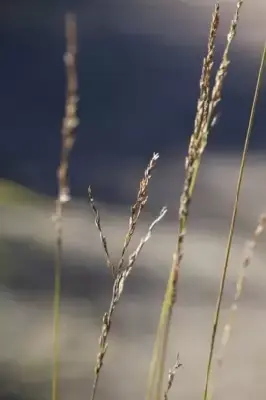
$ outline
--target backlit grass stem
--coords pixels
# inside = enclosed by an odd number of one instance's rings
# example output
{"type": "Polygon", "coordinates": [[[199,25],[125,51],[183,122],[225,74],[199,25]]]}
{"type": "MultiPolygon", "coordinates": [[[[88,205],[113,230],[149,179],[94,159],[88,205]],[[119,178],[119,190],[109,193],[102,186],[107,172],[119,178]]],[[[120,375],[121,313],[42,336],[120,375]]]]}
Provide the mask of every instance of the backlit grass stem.
{"type": "Polygon", "coordinates": [[[56,202],[56,209],[54,218],[56,233],[56,251],[54,277],[54,295],[53,312],[54,316],[53,329],[53,363],[52,386],[52,400],[58,400],[59,396],[58,382],[59,380],[59,353],[60,331],[60,308],[61,286],[62,253],[63,231],[63,222],[62,218],[63,212],[63,205],[70,200],[70,191],[68,181],[68,177],[69,155],[75,142],[75,129],[78,125],[77,112],[77,78],[75,61],[77,48],[76,29],[76,20],[74,15],[68,14],[65,21],[66,37],[66,42],[67,48],[64,56],[64,60],[66,68],[66,76],[67,80],[66,95],[65,116],[63,120],[62,131],[62,142],[60,164],[57,171],[58,185],[58,196],[56,202]]]}
{"type": "Polygon", "coordinates": [[[204,393],[203,398],[205,400],[209,400],[209,388],[211,371],[213,359],[215,342],[216,338],[221,306],[228,267],[232,244],[233,237],[235,226],[238,208],[240,193],[243,177],[246,160],[248,152],[249,143],[253,125],[256,107],[258,100],[259,93],[262,83],[263,72],[265,64],[266,52],[266,41],[264,47],[261,58],[261,62],[258,74],[256,86],[251,110],[246,136],[239,172],[239,174],[236,191],[236,195],[234,205],[226,250],[225,254],[225,258],[218,297],[214,317],[208,360],[204,393]]]}
{"type": "Polygon", "coordinates": [[[191,138],[185,165],[185,179],[182,194],[180,199],[179,216],[179,225],[176,250],[173,255],[173,261],[163,303],[155,342],[148,383],[147,400],[160,400],[162,397],[162,389],[168,340],[173,310],[176,298],[180,267],[183,258],[184,250],[184,241],[189,213],[190,205],[198,174],[202,155],[206,147],[208,136],[212,127],[215,122],[215,112],[218,104],[221,100],[222,89],[225,78],[227,74],[229,64],[228,55],[230,47],[235,36],[239,16],[239,12],[243,1],[239,1],[227,37],[227,41],[220,65],[216,74],[215,82],[212,91],[210,91],[210,78],[213,65],[214,43],[219,23],[219,6],[216,5],[211,23],[207,55],[203,62],[202,75],[200,81],[200,92],[195,121],[195,128],[191,138]]]}

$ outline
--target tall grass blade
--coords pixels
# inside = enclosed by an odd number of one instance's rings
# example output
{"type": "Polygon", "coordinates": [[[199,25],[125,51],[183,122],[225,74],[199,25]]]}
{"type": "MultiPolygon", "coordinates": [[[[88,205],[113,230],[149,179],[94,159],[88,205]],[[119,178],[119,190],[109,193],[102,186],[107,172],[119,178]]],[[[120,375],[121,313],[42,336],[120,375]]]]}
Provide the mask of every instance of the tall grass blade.
{"type": "Polygon", "coordinates": [[[220,287],[214,317],[210,347],[208,358],[205,386],[203,398],[205,400],[210,400],[209,392],[210,378],[212,366],[214,351],[215,342],[216,338],[221,306],[228,267],[231,250],[234,231],[238,208],[240,193],[248,150],[250,138],[254,121],[255,112],[258,100],[260,90],[262,83],[263,72],[265,64],[266,54],[266,42],[265,41],[263,52],[262,50],[261,62],[258,74],[256,86],[251,110],[246,136],[239,172],[239,174],[236,191],[236,195],[234,205],[226,250],[225,255],[225,260],[221,279],[220,283],[220,287]]]}
{"type": "Polygon", "coordinates": [[[66,95],[65,116],[63,120],[62,131],[62,142],[60,164],[57,172],[58,184],[58,197],[56,201],[56,207],[54,219],[56,232],[56,250],[54,276],[54,291],[53,312],[54,316],[53,327],[53,363],[52,386],[52,400],[58,400],[59,396],[58,379],[59,381],[59,353],[60,331],[60,309],[61,287],[62,250],[63,234],[63,205],[70,200],[70,191],[68,181],[68,176],[69,156],[75,141],[75,129],[78,125],[77,112],[77,80],[75,59],[77,50],[76,35],[76,20],[74,15],[68,14],[66,17],[65,24],[67,48],[64,58],[66,68],[67,82],[66,95]]]}

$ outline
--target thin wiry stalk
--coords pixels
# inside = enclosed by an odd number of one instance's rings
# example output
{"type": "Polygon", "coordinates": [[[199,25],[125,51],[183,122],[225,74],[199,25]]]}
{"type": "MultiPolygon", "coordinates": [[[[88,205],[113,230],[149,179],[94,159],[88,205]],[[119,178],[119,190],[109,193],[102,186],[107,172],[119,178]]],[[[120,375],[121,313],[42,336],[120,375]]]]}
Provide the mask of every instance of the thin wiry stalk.
{"type": "Polygon", "coordinates": [[[177,371],[182,365],[179,360],[179,354],[178,352],[176,359],[176,361],[173,367],[169,370],[168,377],[167,387],[164,394],[164,400],[168,400],[168,395],[171,388],[173,384],[174,379],[177,371]]]}
{"type": "Polygon", "coordinates": [[[88,190],[89,201],[95,216],[95,224],[99,232],[102,245],[106,256],[106,260],[108,268],[111,270],[113,277],[115,273],[115,270],[113,264],[112,264],[108,248],[106,236],[103,233],[103,231],[101,225],[101,220],[99,211],[96,206],[93,198],[92,195],[91,187],[89,187],[88,190]]]}
{"type": "Polygon", "coordinates": [[[58,184],[58,197],[56,201],[55,221],[56,237],[56,252],[54,278],[54,298],[53,311],[54,315],[53,330],[53,364],[52,387],[52,400],[57,400],[59,396],[58,389],[59,367],[59,347],[60,325],[60,308],[61,286],[62,253],[63,229],[62,222],[63,205],[70,200],[70,193],[68,181],[68,177],[69,155],[75,142],[75,129],[78,125],[77,112],[77,78],[75,61],[77,48],[76,39],[76,20],[74,15],[68,13],[65,23],[67,48],[64,58],[66,68],[67,82],[65,116],[63,121],[62,132],[62,142],[60,164],[57,172],[58,184]]]}
{"type": "Polygon", "coordinates": [[[156,163],[159,157],[159,153],[154,153],[144,173],[144,176],[140,182],[139,190],[137,196],[136,202],[131,208],[131,215],[129,221],[129,227],[127,233],[126,233],[120,260],[118,264],[117,272],[120,272],[122,270],[124,262],[124,257],[136,228],[137,222],[144,207],[148,199],[148,184],[151,177],[151,174],[156,165],[156,163]]]}
{"type": "Polygon", "coordinates": [[[239,15],[239,11],[243,1],[237,2],[237,11],[232,21],[221,63],[217,72],[213,89],[210,95],[210,79],[213,63],[214,47],[214,43],[219,23],[219,6],[216,4],[211,24],[209,39],[207,56],[204,60],[202,74],[200,82],[200,95],[198,103],[195,124],[195,128],[191,138],[185,164],[185,179],[182,194],[180,199],[179,218],[179,225],[176,252],[173,255],[173,261],[162,307],[150,370],[147,395],[147,400],[159,400],[162,396],[162,385],[169,332],[173,309],[176,299],[176,293],[180,267],[184,252],[183,248],[190,205],[200,165],[202,155],[205,149],[210,131],[215,122],[215,111],[221,99],[222,88],[227,72],[229,64],[228,57],[230,46],[236,33],[236,29],[239,15]]]}
{"type": "Polygon", "coordinates": [[[94,373],[94,379],[91,396],[91,400],[95,398],[97,387],[101,369],[103,364],[103,360],[107,350],[108,345],[107,341],[109,332],[110,332],[112,319],[113,314],[123,292],[125,282],[130,273],[137,258],[146,242],[150,239],[152,232],[155,227],[161,220],[163,218],[167,211],[166,207],[163,207],[159,215],[153,222],[150,226],[147,233],[141,240],[138,246],[134,252],[129,256],[127,265],[120,271],[116,275],[113,286],[113,291],[111,300],[108,312],[105,313],[103,317],[103,322],[101,334],[99,340],[99,344],[100,348],[97,357],[94,373]]]}
{"type": "Polygon", "coordinates": [[[253,233],[252,239],[246,243],[245,250],[245,254],[243,262],[237,280],[235,293],[233,302],[230,308],[230,311],[228,321],[225,325],[223,331],[221,343],[221,348],[218,355],[217,359],[219,367],[222,367],[225,349],[229,341],[232,329],[233,317],[238,308],[238,303],[241,296],[242,291],[245,277],[246,270],[251,263],[257,243],[259,237],[263,232],[266,226],[266,214],[262,214],[259,219],[258,223],[253,233]]]}
{"type": "Polygon", "coordinates": [[[56,204],[56,218],[55,222],[56,236],[56,252],[55,259],[54,282],[54,288],[53,311],[53,363],[52,386],[52,400],[58,400],[58,389],[59,367],[59,345],[60,337],[59,339],[60,329],[60,307],[61,285],[61,278],[62,256],[62,206],[60,200],[57,199],[56,204]]]}
{"type": "Polygon", "coordinates": [[[225,254],[225,258],[218,297],[214,317],[210,347],[207,366],[206,379],[203,399],[205,400],[209,399],[209,388],[211,371],[214,351],[215,342],[220,314],[221,304],[222,301],[225,283],[228,267],[231,250],[234,231],[238,208],[239,199],[241,186],[242,184],[244,169],[248,152],[249,143],[253,125],[255,113],[256,108],[260,89],[262,84],[262,79],[266,56],[266,41],[264,47],[262,54],[261,60],[252,106],[246,136],[239,172],[239,174],[236,191],[236,195],[234,205],[226,250],[225,254]]]}

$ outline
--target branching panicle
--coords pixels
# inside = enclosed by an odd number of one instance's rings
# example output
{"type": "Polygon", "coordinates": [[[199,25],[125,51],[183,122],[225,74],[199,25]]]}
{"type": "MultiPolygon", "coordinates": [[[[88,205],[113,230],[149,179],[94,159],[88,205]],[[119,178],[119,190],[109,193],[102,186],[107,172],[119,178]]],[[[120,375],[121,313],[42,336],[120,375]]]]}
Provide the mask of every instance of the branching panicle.
{"type": "Polygon", "coordinates": [[[141,181],[140,184],[136,202],[131,209],[131,215],[129,221],[129,227],[125,238],[121,257],[117,267],[113,266],[110,259],[106,238],[103,233],[101,225],[100,215],[92,197],[91,188],[88,189],[89,201],[95,216],[95,224],[100,234],[100,238],[103,246],[107,261],[107,265],[112,269],[114,279],[112,295],[108,312],[104,314],[101,332],[99,340],[99,351],[97,355],[94,371],[94,378],[91,396],[91,400],[94,400],[96,393],[100,374],[104,359],[108,346],[107,340],[111,327],[112,317],[115,310],[116,306],[119,301],[124,289],[125,282],[132,270],[133,266],[143,247],[150,238],[153,230],[157,224],[163,218],[167,211],[166,207],[163,207],[159,215],[150,226],[146,235],[141,240],[135,251],[129,256],[127,264],[125,266],[124,261],[125,253],[128,248],[130,242],[135,231],[136,225],[142,211],[148,199],[148,186],[152,171],[155,167],[159,154],[154,153],[144,173],[144,176],[141,181]]]}
{"type": "Polygon", "coordinates": [[[148,199],[148,187],[149,181],[151,177],[151,174],[156,165],[157,160],[159,159],[159,153],[154,153],[144,173],[144,177],[141,179],[136,201],[134,205],[131,208],[131,215],[129,219],[129,225],[127,233],[126,233],[122,251],[120,260],[118,264],[118,272],[122,270],[124,261],[124,257],[136,228],[137,222],[144,207],[148,199]]]}
{"type": "Polygon", "coordinates": [[[97,356],[96,363],[94,370],[94,379],[92,391],[91,396],[91,400],[95,398],[97,387],[101,369],[103,365],[103,360],[107,350],[108,346],[107,340],[111,327],[111,323],[113,314],[115,310],[116,306],[119,301],[124,289],[125,282],[132,270],[132,267],[146,242],[150,239],[152,232],[155,227],[163,218],[167,211],[166,207],[163,207],[159,215],[153,222],[150,226],[147,233],[141,240],[138,246],[134,252],[129,256],[128,262],[125,268],[117,273],[114,280],[113,287],[112,296],[108,312],[104,314],[102,327],[101,334],[99,340],[99,351],[97,356]]]}

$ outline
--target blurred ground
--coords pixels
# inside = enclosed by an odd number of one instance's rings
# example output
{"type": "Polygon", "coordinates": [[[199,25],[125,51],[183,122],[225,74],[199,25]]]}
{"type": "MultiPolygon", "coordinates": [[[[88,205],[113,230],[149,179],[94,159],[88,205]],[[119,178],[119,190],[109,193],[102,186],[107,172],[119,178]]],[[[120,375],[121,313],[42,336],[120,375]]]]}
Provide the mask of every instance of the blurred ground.
{"type": "MultiPolygon", "coordinates": [[[[54,233],[52,220],[53,204],[51,198],[39,203],[35,197],[18,197],[17,205],[1,202],[0,216],[1,250],[1,279],[0,380],[0,398],[5,400],[18,399],[48,399],[50,394],[52,339],[52,304],[54,233]]],[[[176,351],[180,352],[183,368],[178,371],[172,395],[185,400],[195,399],[202,394],[212,322],[234,196],[239,158],[235,156],[229,157],[222,154],[214,158],[210,156],[205,157],[192,209],[179,288],[178,303],[171,336],[169,366],[174,362],[176,351]]],[[[132,249],[163,205],[168,204],[169,212],[144,249],[126,286],[124,295],[115,315],[106,361],[100,383],[98,399],[128,399],[143,398],[149,363],[160,306],[171,262],[171,255],[175,245],[177,200],[183,173],[183,166],[172,159],[167,161],[159,160],[151,185],[150,201],[139,225],[132,249]]],[[[63,273],[61,353],[61,395],[64,400],[88,398],[89,394],[102,314],[107,309],[111,292],[111,282],[90,208],[85,201],[73,201],[65,210],[64,268],[63,273]]],[[[215,388],[216,399],[264,399],[266,390],[264,371],[266,357],[264,352],[266,328],[264,315],[266,303],[265,286],[265,234],[261,239],[249,270],[240,307],[235,320],[232,339],[227,349],[224,367],[219,373],[215,388]]],[[[249,157],[242,193],[239,213],[223,307],[223,321],[233,296],[238,270],[241,264],[245,242],[251,235],[260,213],[264,211],[266,190],[264,185],[265,163],[261,154],[254,154],[249,157]]],[[[114,259],[118,258],[128,221],[128,206],[99,204],[102,216],[102,221],[114,259]]],[[[118,170],[112,188],[124,193],[126,205],[132,203],[135,197],[137,182],[145,166],[134,165],[118,170]]],[[[93,193],[97,202],[97,192],[93,193]]]]}

